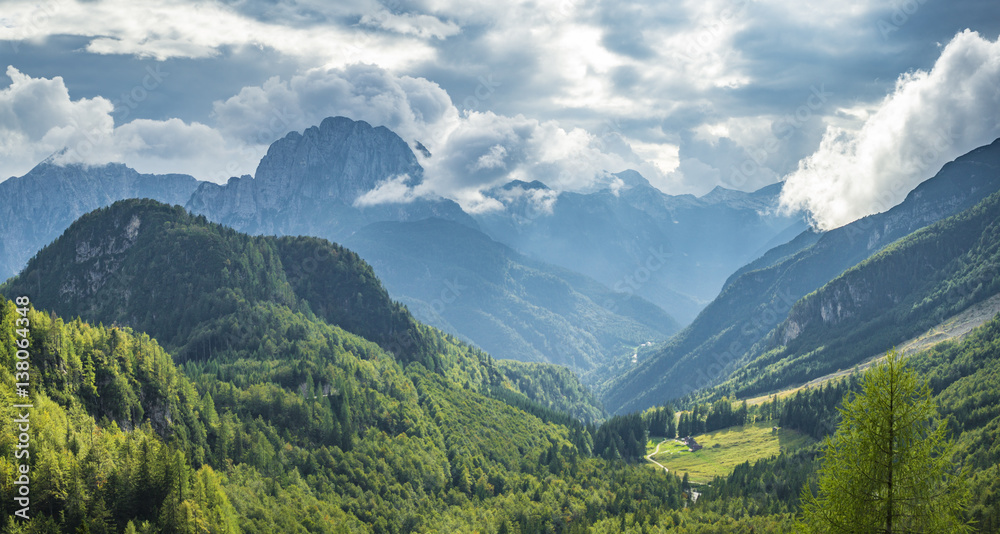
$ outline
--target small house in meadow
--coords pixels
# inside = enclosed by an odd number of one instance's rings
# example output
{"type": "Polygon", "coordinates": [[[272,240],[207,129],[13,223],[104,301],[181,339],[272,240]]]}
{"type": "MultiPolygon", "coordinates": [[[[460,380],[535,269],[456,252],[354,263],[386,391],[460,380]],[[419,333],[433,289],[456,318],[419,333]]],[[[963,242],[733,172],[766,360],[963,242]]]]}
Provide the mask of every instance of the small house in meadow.
{"type": "Polygon", "coordinates": [[[699,450],[704,447],[702,445],[698,444],[694,438],[688,435],[683,441],[689,447],[689,451],[692,452],[699,450]]]}

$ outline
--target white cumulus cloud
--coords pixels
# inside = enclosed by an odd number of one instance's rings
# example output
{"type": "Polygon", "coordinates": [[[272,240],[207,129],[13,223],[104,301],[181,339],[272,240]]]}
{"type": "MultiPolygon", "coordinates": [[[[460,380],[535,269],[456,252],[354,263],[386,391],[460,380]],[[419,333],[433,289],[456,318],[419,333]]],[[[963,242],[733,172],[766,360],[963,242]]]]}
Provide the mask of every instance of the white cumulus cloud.
{"type": "Polygon", "coordinates": [[[300,131],[318,124],[327,116],[345,116],[355,120],[363,120],[377,126],[386,126],[408,141],[421,143],[433,153],[447,132],[457,124],[459,115],[449,96],[440,86],[423,78],[395,75],[375,65],[355,64],[344,68],[312,69],[287,81],[274,76],[261,86],[244,87],[237,95],[214,105],[214,116],[219,128],[229,136],[248,143],[267,144],[294,130],[300,131]]]}
{"type": "Polygon", "coordinates": [[[412,187],[407,184],[411,179],[410,175],[404,174],[391,177],[380,183],[373,189],[363,194],[356,199],[353,204],[357,207],[364,207],[388,203],[409,203],[419,198],[421,193],[416,190],[421,186],[412,187]]]}
{"type": "Polygon", "coordinates": [[[109,100],[102,98],[72,100],[62,78],[56,77],[52,79],[32,78],[9,66],[5,72],[12,81],[7,88],[0,90],[0,176],[21,175],[43,159],[66,148],[72,150],[65,157],[85,161],[89,159],[108,157],[108,139],[113,132],[112,105],[109,100]]]}
{"type": "Polygon", "coordinates": [[[828,229],[841,226],[865,215],[886,210],[903,199],[908,191],[937,172],[943,164],[978,146],[990,143],[1000,135],[1000,41],[989,41],[973,31],[966,30],[958,34],[946,45],[930,71],[919,70],[900,76],[893,92],[883,100],[876,111],[856,130],[828,126],[817,151],[800,162],[797,170],[788,175],[782,196],[785,207],[808,209],[818,227],[828,229]]]}
{"type": "Polygon", "coordinates": [[[457,201],[467,209],[475,211],[497,208],[496,204],[482,195],[482,191],[516,179],[528,182],[539,180],[555,190],[586,191],[609,186],[612,180],[608,173],[635,168],[647,176],[658,177],[658,169],[638,157],[616,132],[598,136],[579,128],[565,129],[555,121],[540,121],[519,115],[510,117],[489,112],[469,112],[462,117],[458,125],[450,131],[435,156],[425,161],[428,189],[457,201]]]}
{"type": "Polygon", "coordinates": [[[8,87],[0,90],[0,176],[6,177],[23,175],[42,160],[54,155],[53,161],[58,164],[79,163],[96,165],[111,162],[123,162],[142,172],[185,173],[207,178],[208,171],[227,162],[252,158],[255,164],[262,154],[252,150],[248,155],[237,145],[228,141],[216,130],[200,123],[186,123],[178,119],[159,121],[140,119],[114,127],[113,104],[107,99],[100,97],[73,100],[62,78],[33,78],[9,66],[6,73],[12,81],[8,87]]]}

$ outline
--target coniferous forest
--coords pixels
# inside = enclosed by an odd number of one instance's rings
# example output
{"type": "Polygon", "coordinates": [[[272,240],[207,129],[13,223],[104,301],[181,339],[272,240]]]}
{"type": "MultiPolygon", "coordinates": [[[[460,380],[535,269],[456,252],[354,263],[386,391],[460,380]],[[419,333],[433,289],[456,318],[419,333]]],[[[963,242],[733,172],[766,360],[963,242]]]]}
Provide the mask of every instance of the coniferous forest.
{"type": "MultiPolygon", "coordinates": [[[[573,375],[534,364],[530,372],[512,361],[499,365],[487,355],[417,322],[388,298],[362,262],[348,252],[318,240],[273,240],[249,237],[150,201],[125,201],[84,218],[33,260],[24,273],[4,286],[4,294],[35,293],[28,306],[7,299],[3,308],[3,363],[14,369],[19,331],[25,334],[30,358],[32,520],[16,521],[14,501],[5,500],[6,529],[19,532],[402,532],[477,531],[504,532],[609,531],[689,525],[693,531],[711,531],[712,518],[692,509],[680,477],[635,466],[646,444],[646,423],[638,416],[600,424],[573,375]],[[30,290],[33,283],[52,288],[55,279],[84,280],[111,264],[117,275],[76,301],[30,290]],[[346,327],[401,334],[371,341],[324,320],[353,307],[368,316],[346,327]],[[289,266],[309,248],[325,267],[289,277],[289,266]],[[164,344],[128,324],[154,332],[175,332],[164,344]],[[99,252],[81,262],[75,252],[83,243],[99,252]],[[312,280],[341,293],[323,296],[312,280]],[[127,247],[112,247],[123,231],[127,247]]],[[[14,492],[14,375],[5,374],[2,443],[4,492],[14,492]]]]}

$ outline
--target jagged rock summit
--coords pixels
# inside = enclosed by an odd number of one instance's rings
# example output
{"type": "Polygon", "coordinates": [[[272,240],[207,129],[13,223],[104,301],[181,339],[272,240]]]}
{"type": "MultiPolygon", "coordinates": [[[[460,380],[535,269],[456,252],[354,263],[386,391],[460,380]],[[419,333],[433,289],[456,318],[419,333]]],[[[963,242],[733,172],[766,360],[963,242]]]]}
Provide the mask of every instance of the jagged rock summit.
{"type": "Polygon", "coordinates": [[[389,178],[402,175],[409,176],[408,185],[415,185],[422,181],[423,171],[409,147],[397,134],[382,126],[374,127],[363,121],[356,121],[343,117],[332,117],[323,120],[319,126],[309,128],[302,133],[292,132],[272,144],[256,170],[256,199],[261,209],[274,209],[284,202],[297,197],[342,202],[350,205],[361,195],[375,188],[381,182],[389,178]]]}
{"type": "Polygon", "coordinates": [[[386,203],[367,207],[355,205],[358,198],[388,180],[401,180],[408,186],[418,185],[423,179],[423,171],[408,144],[390,129],[343,117],[331,117],[301,133],[292,132],[272,144],[258,166],[254,177],[231,178],[226,185],[203,183],[192,196],[186,207],[194,213],[206,215],[209,219],[249,233],[286,235],[291,234],[317,235],[339,241],[364,225],[379,220],[412,220],[434,216],[454,220],[470,225],[475,225],[456,203],[442,199],[421,199],[386,203]]]}

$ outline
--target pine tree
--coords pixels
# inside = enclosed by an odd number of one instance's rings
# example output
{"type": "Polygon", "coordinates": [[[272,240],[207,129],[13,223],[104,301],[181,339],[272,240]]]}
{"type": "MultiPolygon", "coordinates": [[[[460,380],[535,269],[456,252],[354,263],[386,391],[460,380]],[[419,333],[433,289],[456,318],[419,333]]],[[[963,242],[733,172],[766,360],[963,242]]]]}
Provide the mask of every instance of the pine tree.
{"type": "Polygon", "coordinates": [[[803,493],[804,527],[815,532],[877,532],[889,534],[899,532],[960,532],[972,530],[961,518],[966,495],[965,473],[959,473],[952,463],[953,445],[947,438],[945,423],[930,425],[935,409],[928,384],[919,382],[915,372],[906,367],[899,353],[894,350],[865,373],[861,391],[841,409],[842,419],[834,437],[826,439],[823,465],[819,473],[819,495],[814,495],[807,486],[803,493]]]}

